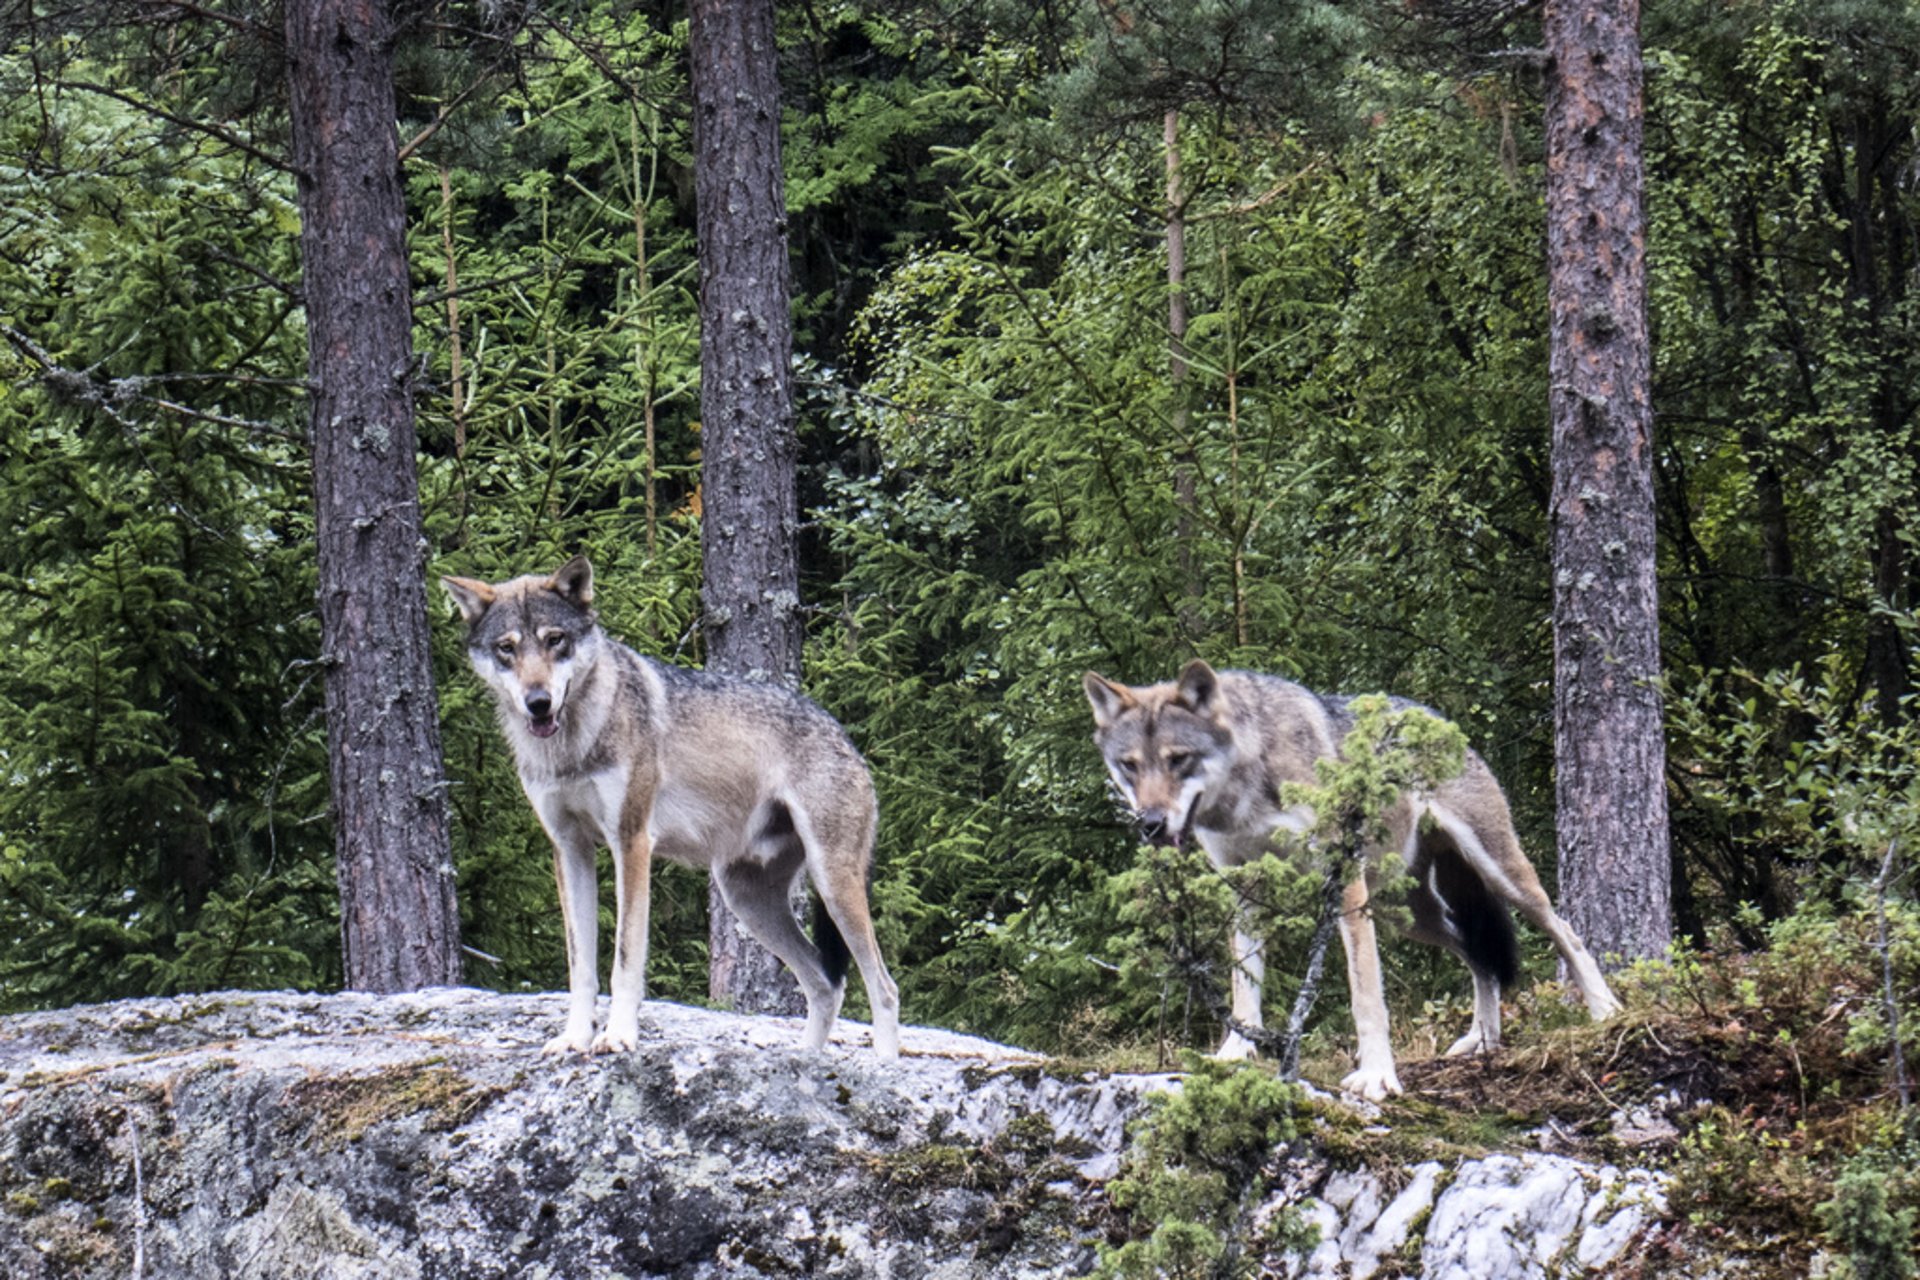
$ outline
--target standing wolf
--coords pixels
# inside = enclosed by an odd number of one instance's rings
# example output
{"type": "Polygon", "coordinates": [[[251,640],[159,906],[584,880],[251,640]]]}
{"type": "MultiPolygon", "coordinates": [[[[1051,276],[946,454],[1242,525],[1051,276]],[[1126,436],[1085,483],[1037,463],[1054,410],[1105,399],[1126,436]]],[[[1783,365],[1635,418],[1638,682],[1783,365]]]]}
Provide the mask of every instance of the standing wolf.
{"type": "MultiPolygon", "coordinates": [[[[1312,813],[1279,806],[1282,783],[1315,783],[1314,761],[1336,755],[1354,720],[1344,698],[1321,696],[1277,677],[1214,669],[1196,659],[1172,682],[1133,688],[1088,671],[1083,683],[1096,723],[1095,739],[1146,840],[1171,847],[1195,837],[1217,869],[1242,865],[1275,848],[1277,832],[1304,833],[1313,827],[1312,813]]],[[[1513,907],[1552,939],[1594,1019],[1607,1018],[1621,1007],[1579,938],[1557,914],[1521,849],[1503,793],[1485,763],[1469,750],[1463,773],[1426,794],[1405,795],[1386,817],[1390,842],[1385,849],[1398,850],[1415,885],[1410,892],[1411,936],[1454,952],[1467,963],[1474,980],[1474,1023],[1449,1054],[1492,1050],[1500,1041],[1500,991],[1517,975],[1518,949],[1506,907],[1513,907]]],[[[1339,918],[1358,1042],[1358,1068],[1343,1080],[1342,1087],[1374,1100],[1402,1092],[1393,1061],[1367,879],[1363,874],[1346,889],[1339,918]]],[[[1264,962],[1261,943],[1244,915],[1232,942],[1231,1013],[1234,1023],[1259,1030],[1264,962]]],[[[1256,1046],[1231,1027],[1217,1056],[1246,1058],[1256,1046]]]]}
{"type": "Polygon", "coordinates": [[[595,619],[591,566],[578,556],[549,577],[527,576],[494,585],[459,577],[442,579],[466,621],[468,657],[491,690],[527,796],[552,841],[566,937],[570,998],[567,1025],[544,1052],[631,1050],[637,1043],[648,943],[650,867],[655,854],[686,865],[710,868],[729,906],[750,932],[792,970],[807,1000],[806,1048],[825,1045],[842,1004],[849,954],[859,967],[872,1006],[874,1047],[885,1058],[899,1055],[898,996],[874,937],[866,890],[877,812],[869,771],[839,725],[813,702],[773,684],[725,678],[654,662],[606,636],[595,619]],[[610,1012],[601,1034],[592,1035],[598,986],[596,850],[604,842],[613,853],[617,907],[610,1012]],[[804,936],[788,909],[788,887],[804,866],[818,892],[814,945],[804,936]]]}

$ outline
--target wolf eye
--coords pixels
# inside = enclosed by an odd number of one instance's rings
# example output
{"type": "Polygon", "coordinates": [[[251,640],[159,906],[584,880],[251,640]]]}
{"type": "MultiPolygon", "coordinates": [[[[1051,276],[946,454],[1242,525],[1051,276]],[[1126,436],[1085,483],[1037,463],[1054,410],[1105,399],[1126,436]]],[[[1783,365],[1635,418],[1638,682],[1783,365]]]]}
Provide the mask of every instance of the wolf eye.
{"type": "Polygon", "coordinates": [[[1137,759],[1131,758],[1126,758],[1119,761],[1119,767],[1123,773],[1128,776],[1132,776],[1138,771],[1138,763],[1137,759]]]}
{"type": "Polygon", "coordinates": [[[505,661],[513,659],[515,651],[515,646],[513,641],[509,639],[502,639],[496,643],[495,648],[496,656],[505,661]]]}
{"type": "Polygon", "coordinates": [[[547,637],[547,645],[556,657],[566,657],[572,644],[570,638],[565,632],[555,632],[547,637]]]}
{"type": "Polygon", "coordinates": [[[1167,753],[1166,764],[1171,771],[1182,772],[1195,760],[1193,753],[1179,751],[1167,753]]]}

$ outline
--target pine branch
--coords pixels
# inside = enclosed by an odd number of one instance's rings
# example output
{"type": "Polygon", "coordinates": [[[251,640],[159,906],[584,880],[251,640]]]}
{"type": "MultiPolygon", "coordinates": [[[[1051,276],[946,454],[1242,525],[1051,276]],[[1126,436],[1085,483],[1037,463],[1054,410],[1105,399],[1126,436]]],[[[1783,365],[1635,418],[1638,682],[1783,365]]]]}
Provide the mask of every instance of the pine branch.
{"type": "Polygon", "coordinates": [[[256,159],[274,170],[299,176],[299,171],[288,159],[260,148],[229,130],[210,122],[197,120],[168,111],[152,103],[107,86],[85,81],[63,79],[57,82],[59,87],[77,89],[102,95],[181,127],[216,139],[256,159]]]}
{"type": "MultiPolygon", "coordinates": [[[[224,375],[162,375],[99,379],[90,370],[80,371],[66,368],[28,336],[9,325],[0,322],[0,334],[42,369],[37,380],[59,399],[95,410],[137,438],[138,426],[119,411],[128,403],[143,403],[189,419],[239,428],[252,434],[299,440],[299,435],[278,424],[209,412],[146,392],[147,387],[157,382],[220,377],[224,375]]],[[[306,385],[285,380],[258,379],[247,375],[228,375],[225,379],[239,384],[306,385]]]]}
{"type": "Polygon", "coordinates": [[[1340,911],[1340,903],[1347,881],[1350,859],[1337,856],[1325,872],[1320,910],[1309,944],[1307,968],[1290,1012],[1286,1028],[1280,1037],[1279,1066],[1280,1078],[1289,1084],[1298,1080],[1301,1047],[1306,1024],[1315,1003],[1324,972],[1326,956],[1340,911]]]}

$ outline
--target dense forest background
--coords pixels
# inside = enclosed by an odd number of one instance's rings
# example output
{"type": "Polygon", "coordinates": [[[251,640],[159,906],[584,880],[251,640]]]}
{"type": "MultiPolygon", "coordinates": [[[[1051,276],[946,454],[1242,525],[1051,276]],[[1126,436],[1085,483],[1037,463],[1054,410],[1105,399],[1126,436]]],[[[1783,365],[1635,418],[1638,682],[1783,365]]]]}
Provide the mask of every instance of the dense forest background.
{"type": "MultiPolygon", "coordinates": [[[[1211,1040],[1224,970],[1137,963],[1167,950],[1091,744],[1081,671],[1146,682],[1196,655],[1350,693],[1384,688],[1456,719],[1507,785],[1525,841],[1550,878],[1554,851],[1542,140],[1537,16],[1524,7],[1235,0],[1133,6],[825,0],[779,7],[800,434],[807,690],[844,721],[874,767],[883,815],[873,896],[908,1018],[1068,1052],[1211,1040]],[[1168,232],[1176,210],[1184,232],[1186,333],[1169,334],[1168,232]]],[[[273,7],[35,2],[10,11],[0,80],[0,842],[0,1010],[204,987],[337,985],[341,963],[319,690],[298,231],[273,7]]],[[[1920,811],[1914,696],[1920,176],[1920,9],[1902,0],[1651,0],[1644,13],[1649,277],[1676,930],[1696,947],[1763,948],[1783,929],[1877,920],[1904,1000],[1920,977],[1910,866],[1920,811]]],[[[494,579],[592,556],[607,627],[646,653],[700,663],[698,341],[684,15],[673,3],[397,3],[400,112],[414,278],[422,504],[434,571],[494,579]]],[[[448,616],[435,633],[468,980],[505,989],[560,989],[565,970],[548,853],[448,616]]],[[[671,873],[657,878],[651,991],[696,1000],[706,990],[705,884],[671,873]]],[[[1458,968],[1402,943],[1388,969],[1395,1006],[1448,1023],[1467,1007],[1458,968]]],[[[1550,953],[1528,937],[1531,975],[1551,977],[1550,953]]]]}

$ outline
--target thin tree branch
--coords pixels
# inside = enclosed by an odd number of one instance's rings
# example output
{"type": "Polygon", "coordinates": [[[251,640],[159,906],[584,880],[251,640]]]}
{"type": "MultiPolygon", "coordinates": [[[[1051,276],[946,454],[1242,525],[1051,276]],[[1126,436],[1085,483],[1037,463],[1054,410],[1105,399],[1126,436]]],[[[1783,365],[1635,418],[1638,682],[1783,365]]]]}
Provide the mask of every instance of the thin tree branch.
{"type": "Polygon", "coordinates": [[[298,170],[289,160],[258,147],[219,125],[182,116],[118,90],[91,82],[63,79],[56,82],[58,87],[82,90],[107,97],[186,129],[204,134],[235,148],[277,171],[300,176],[298,170]]]}
{"type": "Polygon", "coordinates": [[[296,303],[303,303],[303,295],[298,285],[276,276],[255,264],[217,247],[209,247],[208,256],[216,261],[237,268],[254,276],[269,288],[283,295],[296,303]]]}
{"type": "MultiPolygon", "coordinates": [[[[229,13],[213,9],[185,0],[134,0],[136,8],[152,11],[171,10],[178,14],[223,24],[268,41],[278,41],[281,33],[243,15],[229,13]]],[[[158,16],[151,20],[160,20],[158,16]]]]}
{"type": "Polygon", "coordinates": [[[1893,970],[1892,953],[1888,937],[1886,906],[1886,892],[1892,879],[1898,840],[1889,842],[1879,875],[1874,884],[1876,899],[1876,949],[1880,956],[1891,1047],[1891,1062],[1896,1092],[1903,1109],[1912,1106],[1912,1087],[1907,1071],[1901,1037],[1898,1000],[1893,970]]]}
{"type": "MultiPolygon", "coordinates": [[[[151,383],[170,380],[195,380],[219,375],[162,375],[99,380],[88,371],[76,371],[63,366],[28,336],[1,322],[0,334],[42,369],[38,379],[57,397],[98,410],[137,439],[138,427],[119,412],[119,406],[132,402],[144,403],[185,417],[224,426],[238,427],[251,433],[298,440],[298,434],[274,423],[213,413],[145,392],[145,387],[151,383]]],[[[231,379],[241,383],[260,381],[244,375],[231,379]]],[[[277,383],[304,387],[304,383],[277,383]]]]}
{"type": "Polygon", "coordinates": [[[397,156],[399,163],[404,165],[416,150],[435,135],[446,124],[458,107],[492,79],[498,65],[497,61],[483,74],[458,93],[442,107],[434,119],[409,141],[400,147],[397,156]]]}
{"type": "Polygon", "coordinates": [[[1291,1083],[1298,1079],[1300,1054],[1306,1023],[1317,997],[1334,928],[1340,914],[1340,905],[1350,869],[1348,858],[1336,856],[1325,873],[1320,911],[1309,943],[1307,967],[1280,1040],[1279,1071],[1281,1080],[1291,1083]]]}
{"type": "MultiPolygon", "coordinates": [[[[509,287],[526,278],[543,275],[550,269],[550,265],[541,265],[463,285],[454,290],[442,288],[415,295],[411,304],[414,309],[439,305],[450,298],[465,299],[477,294],[509,287]]],[[[576,260],[570,257],[562,257],[559,264],[563,268],[573,265],[576,260]]]]}

